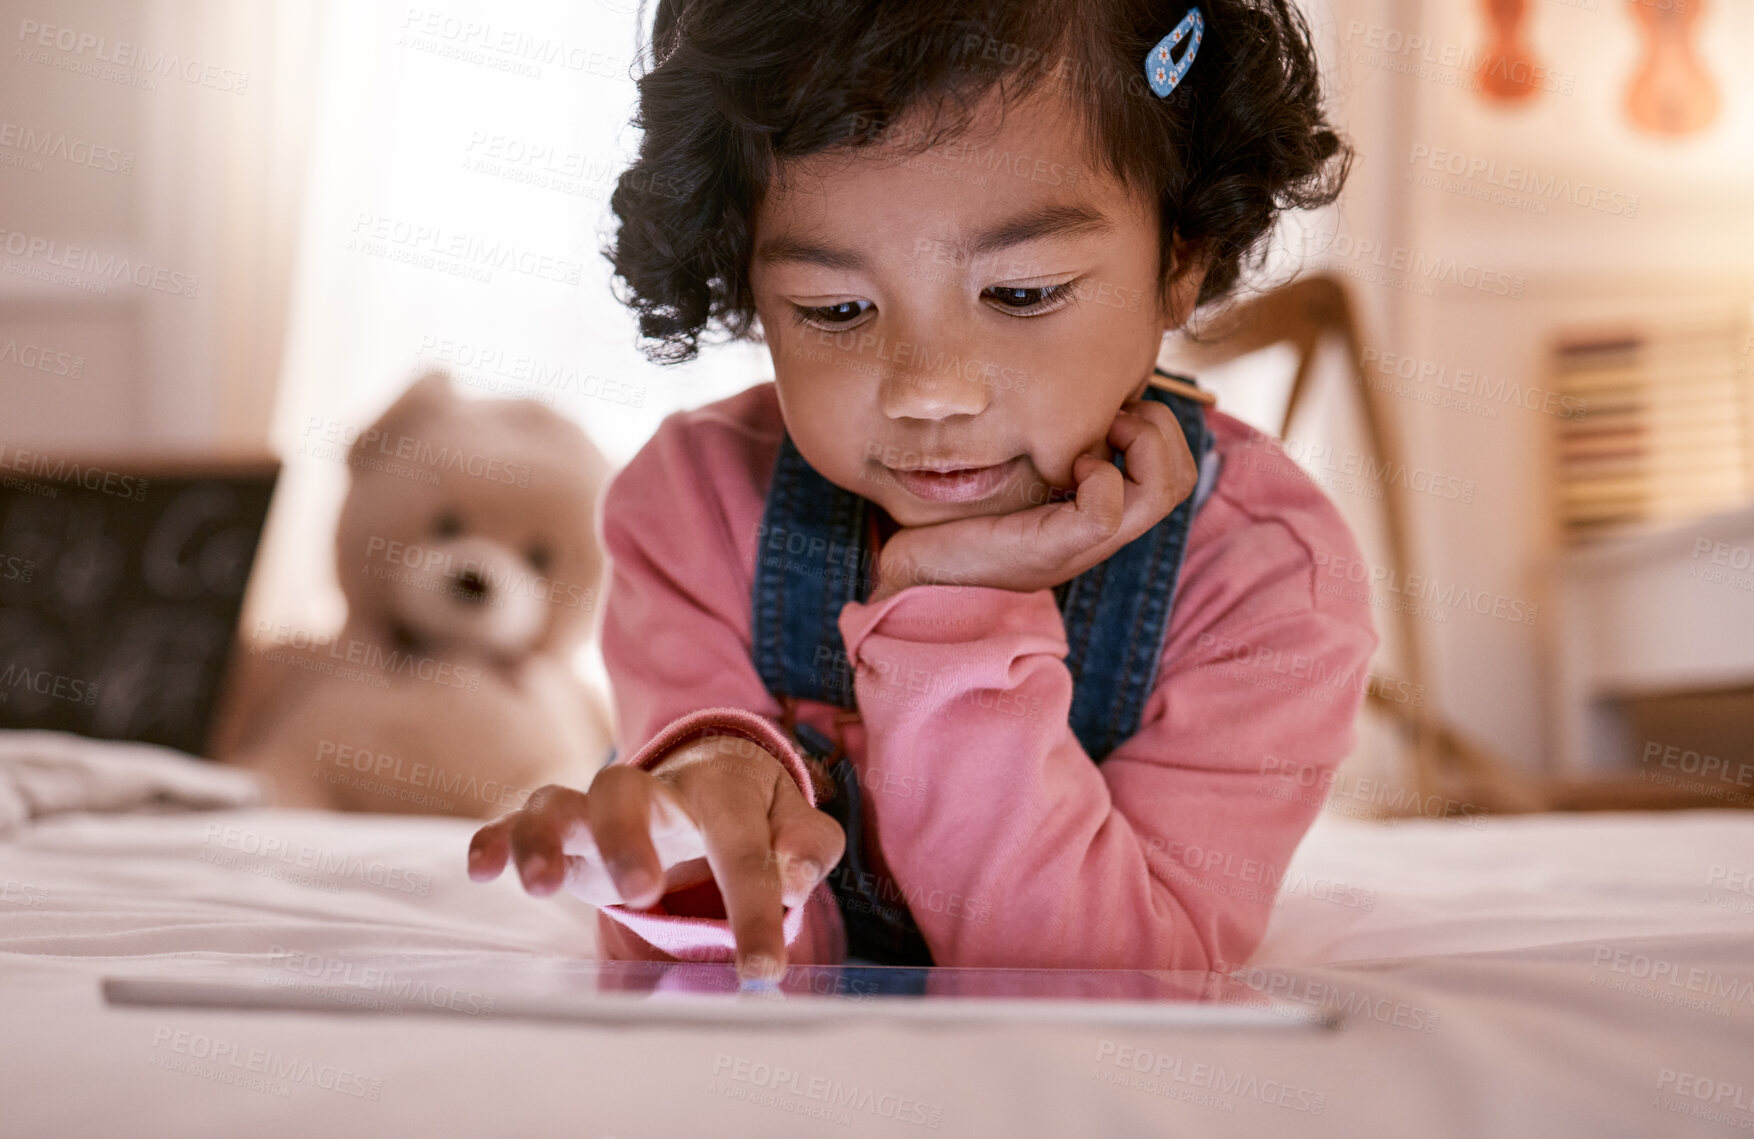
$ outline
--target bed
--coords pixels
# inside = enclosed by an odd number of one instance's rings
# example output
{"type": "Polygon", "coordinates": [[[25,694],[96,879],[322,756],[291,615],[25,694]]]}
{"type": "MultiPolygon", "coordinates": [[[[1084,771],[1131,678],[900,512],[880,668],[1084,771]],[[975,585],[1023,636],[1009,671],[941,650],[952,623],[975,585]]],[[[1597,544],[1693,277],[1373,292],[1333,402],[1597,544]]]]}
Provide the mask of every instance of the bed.
{"type": "Polygon", "coordinates": [[[1337,1033],[1244,1033],[876,1026],[790,1032],[564,1026],[488,1018],[111,1008],[100,999],[99,976],[398,953],[470,961],[593,954],[595,915],[581,901],[526,897],[509,877],[477,886],[462,871],[470,821],[269,809],[218,794],[195,810],[162,793],[79,811],[70,797],[0,834],[0,1133],[24,1135],[558,1135],[589,1139],[714,1135],[1331,1135],[1582,1136],[1727,1134],[1754,1129],[1754,814],[1725,810],[1375,822],[1324,814],[1298,850],[1265,942],[1233,975],[1288,1000],[1341,1009],[1348,1021],[1337,1033]],[[250,1069],[202,1062],[222,1047],[232,1055],[274,1055],[290,1079],[256,1078],[250,1069]],[[815,1089],[842,1088],[838,1107],[815,1089]]]}

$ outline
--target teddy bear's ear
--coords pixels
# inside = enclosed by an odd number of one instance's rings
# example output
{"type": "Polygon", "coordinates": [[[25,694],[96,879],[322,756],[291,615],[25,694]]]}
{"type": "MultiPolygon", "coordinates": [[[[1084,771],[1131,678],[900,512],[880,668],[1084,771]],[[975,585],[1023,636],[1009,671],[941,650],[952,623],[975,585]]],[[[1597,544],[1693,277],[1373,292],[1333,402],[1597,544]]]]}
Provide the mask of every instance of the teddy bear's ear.
{"type": "Polygon", "coordinates": [[[433,370],[421,376],[385,410],[371,427],[362,432],[352,447],[352,457],[356,458],[363,452],[382,448],[393,451],[400,438],[412,434],[418,424],[456,399],[448,375],[441,370],[433,370]]]}

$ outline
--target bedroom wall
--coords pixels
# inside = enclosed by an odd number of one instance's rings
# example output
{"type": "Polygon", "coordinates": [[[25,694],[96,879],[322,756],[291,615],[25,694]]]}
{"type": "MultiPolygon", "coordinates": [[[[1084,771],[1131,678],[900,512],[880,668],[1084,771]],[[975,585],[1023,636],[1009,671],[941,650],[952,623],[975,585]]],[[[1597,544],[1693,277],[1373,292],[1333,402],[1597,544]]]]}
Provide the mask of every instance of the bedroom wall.
{"type": "MultiPolygon", "coordinates": [[[[1330,18],[1313,17],[1340,117],[1361,151],[1344,211],[1310,243],[1321,251],[1309,264],[1345,274],[1361,304],[1369,349],[1500,383],[1545,388],[1547,338],[1556,328],[1702,312],[1750,313],[1754,289],[1754,76],[1743,63],[1754,40],[1754,6],[1719,2],[1704,6],[1696,43],[1723,101],[1717,123],[1696,138],[1656,138],[1639,133],[1623,115],[1621,99],[1641,53],[1632,14],[1625,3],[1569,4],[1546,0],[1529,4],[1528,44],[1571,94],[1544,92],[1523,107],[1499,110],[1464,89],[1466,72],[1442,63],[1483,47],[1477,5],[1333,0],[1330,18]],[[1408,258],[1450,259],[1492,275],[1489,288],[1438,284],[1425,296],[1409,277],[1361,250],[1365,240],[1408,258]],[[1549,199],[1538,213],[1526,192],[1514,204],[1473,196],[1501,192],[1510,166],[1608,191],[1585,206],[1549,199]],[[1437,189],[1418,181],[1453,154],[1491,168],[1437,189]],[[1411,37],[1422,37],[1432,46],[1407,49],[1411,37]]],[[[1492,417],[1409,398],[1395,400],[1410,462],[1472,482],[1473,502],[1421,498],[1412,528],[1415,567],[1440,579],[1542,607],[1553,557],[1546,447],[1552,414],[1501,401],[1492,417]]],[[[1538,608],[1532,624],[1464,612],[1426,623],[1436,701],[1455,723],[1510,760],[1539,769],[1547,752],[1549,711],[1543,664],[1548,638],[1559,635],[1551,608],[1538,608]]]]}
{"type": "MultiPolygon", "coordinates": [[[[201,279],[194,299],[123,287],[102,295],[41,280],[9,258],[0,278],[0,341],[78,347],[82,374],[74,380],[0,361],[5,443],[103,449],[276,450],[290,465],[252,615],[326,625],[338,614],[323,544],[341,491],[340,469],[299,459],[300,428],[312,415],[359,422],[377,411],[438,342],[495,346],[503,355],[586,362],[583,372],[623,377],[642,395],[639,408],[592,396],[557,398],[619,463],[670,409],[708,401],[767,374],[758,349],[716,349],[691,368],[661,371],[636,354],[627,315],[607,296],[608,274],[591,249],[606,211],[599,183],[538,185],[511,168],[471,168],[480,145],[553,142],[561,158],[621,163],[634,137],[624,120],[633,84],[606,64],[518,77],[405,43],[407,10],[384,9],[368,19],[341,5],[155,0],[131,7],[63,0],[46,12],[17,0],[0,0],[0,28],[15,49],[47,24],[187,55],[250,78],[242,91],[171,80],[150,89],[70,71],[80,54],[51,46],[0,71],[0,120],[112,148],[131,158],[127,173],[34,158],[0,139],[0,228],[103,249],[201,279]],[[587,264],[597,284],[572,291],[520,280],[481,285],[347,249],[361,213],[417,218],[499,239],[546,242],[587,264]]],[[[1343,209],[1286,225],[1264,276],[1327,268],[1351,283],[1371,351],[1537,386],[1551,329],[1574,321],[1748,304],[1754,283],[1754,75],[1754,5],[1717,0],[1705,6],[1697,44],[1723,102],[1718,124],[1696,139],[1655,140],[1636,133],[1619,107],[1639,50],[1629,5],[1611,0],[1529,0],[1528,42],[1570,84],[1513,110],[1485,106],[1441,59],[1482,47],[1478,4],[1388,0],[1305,0],[1337,119],[1359,150],[1343,209]],[[1553,203],[1542,213],[1418,184],[1422,160],[1443,152],[1597,184],[1636,212],[1553,203]],[[1428,295],[1376,279],[1362,243],[1482,268],[1520,284],[1520,297],[1440,284],[1428,295]]],[[[1410,458],[1473,483],[1473,502],[1422,501],[1413,528],[1416,567],[1438,578],[1540,604],[1551,554],[1543,448],[1551,417],[1513,405],[1488,418],[1405,398],[1397,404],[1410,458]]],[[[1484,742],[1522,765],[1539,766],[1547,745],[1542,656],[1554,625],[1546,609],[1532,626],[1464,614],[1428,625],[1435,702],[1484,742]]],[[[617,57],[631,54],[635,31],[632,0],[528,6],[525,27],[617,57]]],[[[1244,387],[1269,388],[1281,363],[1266,359],[1244,387]]],[[[1372,526],[1367,503],[1341,498],[1362,531],[1372,526]]],[[[1464,190],[1491,192],[1490,177],[1462,177],[1464,190]]],[[[484,2],[446,10],[492,18],[484,2]]]]}
{"type": "Polygon", "coordinates": [[[218,0],[148,0],[126,5],[70,0],[47,5],[0,0],[0,33],[8,61],[0,71],[0,226],[8,235],[0,270],[0,338],[66,359],[47,370],[0,358],[0,388],[6,408],[3,443],[75,453],[263,452],[284,331],[291,238],[302,188],[304,130],[313,86],[307,62],[315,9],[289,0],[234,4],[218,0]]]}

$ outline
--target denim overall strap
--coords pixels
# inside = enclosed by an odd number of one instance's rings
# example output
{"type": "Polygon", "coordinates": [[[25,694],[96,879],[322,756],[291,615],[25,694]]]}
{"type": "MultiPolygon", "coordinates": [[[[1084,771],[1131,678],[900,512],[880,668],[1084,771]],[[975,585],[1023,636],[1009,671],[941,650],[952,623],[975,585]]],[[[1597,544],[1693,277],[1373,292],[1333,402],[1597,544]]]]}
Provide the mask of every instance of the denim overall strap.
{"type": "Polygon", "coordinates": [[[868,598],[875,581],[875,521],[867,500],[835,486],[806,463],[787,434],[782,435],[757,541],[752,602],[752,658],[764,684],[784,706],[782,724],[804,753],[823,763],[835,782],[834,794],[818,805],[841,825],[846,841],[844,856],[826,877],[845,925],[849,956],[895,965],[932,965],[932,957],[896,883],[880,883],[867,867],[861,788],[852,758],[834,741],[794,717],[797,699],[811,699],[851,711],[857,708],[852,669],[837,622],[846,602],[868,598]]]}
{"type": "Polygon", "coordinates": [[[837,625],[844,604],[867,597],[874,585],[875,564],[866,535],[872,520],[868,501],[829,482],[806,463],[787,433],[783,433],[757,539],[753,592],[752,656],[758,673],[769,692],[811,699],[849,709],[856,708],[852,669],[837,625]]]}
{"type": "MultiPolygon", "coordinates": [[[[1197,506],[1196,495],[1191,493],[1160,522],[1104,561],[1055,588],[1069,648],[1066,663],[1075,683],[1070,718],[1071,727],[1089,755],[1099,764],[1118,744],[1138,732],[1146,699],[1155,684],[1179,573],[1197,506]]],[[[1166,404],[1175,415],[1197,465],[1204,467],[1214,442],[1199,402],[1155,388],[1147,388],[1145,396],[1166,404]]],[[[1117,456],[1117,465],[1125,471],[1124,456],[1117,456]]]]}
{"type": "MultiPolygon", "coordinates": [[[[869,501],[832,484],[808,465],[783,432],[758,537],[752,596],[752,658],[763,683],[785,707],[784,725],[804,753],[826,763],[837,792],[819,806],[841,824],[847,838],[845,855],[827,877],[846,926],[849,956],[894,965],[930,965],[933,961],[897,883],[880,883],[868,872],[862,829],[862,792],[854,765],[838,741],[795,719],[796,700],[809,699],[852,711],[857,707],[852,670],[837,623],[844,603],[867,598],[874,584],[876,534],[869,501]]],[[[1201,487],[1158,524],[1103,562],[1053,590],[1065,624],[1074,692],[1069,726],[1096,763],[1137,731],[1156,673],[1193,516],[1209,490],[1213,439],[1199,402],[1149,386],[1144,394],[1172,410],[1202,471],[1201,487]]]]}

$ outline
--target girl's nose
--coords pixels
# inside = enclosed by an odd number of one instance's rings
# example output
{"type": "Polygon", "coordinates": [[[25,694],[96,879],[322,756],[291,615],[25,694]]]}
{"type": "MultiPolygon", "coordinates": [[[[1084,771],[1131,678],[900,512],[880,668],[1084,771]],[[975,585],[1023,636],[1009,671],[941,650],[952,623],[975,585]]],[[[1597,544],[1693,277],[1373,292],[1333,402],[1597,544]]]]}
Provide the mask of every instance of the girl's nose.
{"type": "Polygon", "coordinates": [[[949,353],[922,353],[913,361],[891,360],[880,377],[879,401],[883,413],[890,418],[940,419],[958,415],[973,415],[984,411],[991,402],[991,385],[975,362],[949,353]]]}

